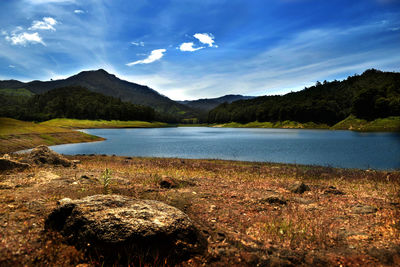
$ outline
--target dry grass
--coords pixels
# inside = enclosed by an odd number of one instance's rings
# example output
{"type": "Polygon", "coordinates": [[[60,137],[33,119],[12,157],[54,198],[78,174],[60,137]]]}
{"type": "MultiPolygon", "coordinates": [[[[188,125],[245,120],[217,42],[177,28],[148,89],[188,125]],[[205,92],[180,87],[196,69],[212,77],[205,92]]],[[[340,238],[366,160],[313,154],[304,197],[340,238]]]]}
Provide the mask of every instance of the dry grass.
{"type": "Polygon", "coordinates": [[[69,143],[89,142],[94,141],[100,141],[105,139],[99,137],[80,132],[70,130],[53,126],[49,126],[31,122],[26,122],[8,118],[0,118],[0,154],[32,148],[39,145],[53,145],[69,143]]]}
{"type": "Polygon", "coordinates": [[[73,247],[61,242],[61,237],[42,232],[44,219],[56,205],[57,200],[66,197],[73,199],[103,193],[103,186],[99,180],[106,168],[112,170],[112,179],[109,188],[113,193],[139,198],[160,200],[177,207],[187,213],[209,239],[208,253],[192,259],[182,265],[228,265],[253,266],[258,264],[331,265],[356,266],[363,265],[379,266],[384,264],[393,265],[400,264],[400,203],[400,173],[352,170],[279,164],[235,162],[229,161],[117,157],[101,156],[81,156],[73,158],[83,161],[77,168],[38,167],[21,173],[4,174],[0,176],[0,265],[57,265],[72,266],[82,262],[91,265],[102,264],[96,259],[88,259],[73,247]],[[287,189],[289,185],[298,180],[305,182],[312,189],[302,195],[292,193],[287,189]],[[379,208],[375,214],[355,214],[351,208],[357,204],[365,204],[379,208]],[[178,187],[173,189],[163,189],[157,183],[165,176],[171,177],[178,182],[178,187]],[[267,197],[276,194],[288,201],[286,205],[268,203],[267,197]],[[323,194],[329,186],[334,186],[345,193],[344,195],[323,194]]]}
{"type": "Polygon", "coordinates": [[[158,122],[136,121],[125,121],[113,120],[109,121],[105,120],[86,120],[72,119],[60,118],[58,119],[54,119],[40,123],[44,126],[57,127],[72,129],[77,129],[100,128],[151,128],[168,127],[167,123],[158,122]]]}

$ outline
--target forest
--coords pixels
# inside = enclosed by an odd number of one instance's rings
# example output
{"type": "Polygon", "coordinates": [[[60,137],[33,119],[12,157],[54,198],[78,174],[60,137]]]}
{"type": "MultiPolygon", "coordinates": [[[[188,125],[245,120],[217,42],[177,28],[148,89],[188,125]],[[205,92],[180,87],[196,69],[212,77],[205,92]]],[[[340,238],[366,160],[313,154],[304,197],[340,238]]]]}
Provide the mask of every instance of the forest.
{"type": "Polygon", "coordinates": [[[333,125],[351,115],[355,116],[362,119],[371,120],[378,118],[384,118],[390,116],[400,116],[400,73],[388,72],[384,72],[373,69],[365,71],[362,75],[355,75],[343,81],[322,82],[318,82],[313,86],[304,89],[298,92],[293,92],[280,96],[264,96],[251,99],[237,101],[230,104],[226,103],[220,105],[209,112],[208,119],[208,123],[217,123],[236,122],[245,123],[257,121],[262,122],[273,122],[291,120],[289,121],[324,123],[329,125],[333,125]]]}
{"type": "Polygon", "coordinates": [[[0,102],[4,104],[0,106],[0,117],[7,117],[30,121],[43,121],[55,118],[64,118],[87,119],[95,120],[99,119],[108,120],[136,120],[151,121],[156,119],[156,112],[150,107],[136,105],[128,102],[124,102],[117,98],[93,92],[81,87],[70,86],[51,90],[42,94],[35,95],[30,97],[22,95],[8,95],[0,94],[0,102]]]}
{"type": "Polygon", "coordinates": [[[190,107],[186,107],[186,111],[179,110],[172,104],[167,104],[169,112],[156,111],[154,108],[123,101],[119,98],[92,91],[80,86],[68,86],[47,91],[40,94],[34,94],[25,88],[13,89],[0,89],[0,117],[7,117],[29,121],[43,121],[55,118],[88,119],[93,120],[133,120],[189,123],[206,122],[212,124],[234,122],[243,123],[256,122],[273,122],[294,121],[302,123],[310,122],[332,126],[337,123],[352,115],[360,119],[371,121],[378,118],[385,118],[391,116],[400,116],[400,73],[379,71],[371,68],[360,75],[352,76],[343,81],[319,82],[312,86],[297,92],[291,92],[285,95],[265,96],[231,102],[225,102],[208,112],[200,112],[190,107]]]}

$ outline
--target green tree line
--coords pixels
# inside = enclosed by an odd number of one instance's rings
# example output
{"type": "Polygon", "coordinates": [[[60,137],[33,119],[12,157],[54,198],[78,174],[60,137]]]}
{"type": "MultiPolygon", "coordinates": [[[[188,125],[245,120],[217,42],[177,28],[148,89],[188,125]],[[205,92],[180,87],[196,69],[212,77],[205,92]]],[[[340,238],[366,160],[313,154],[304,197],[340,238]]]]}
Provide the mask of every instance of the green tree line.
{"type": "Polygon", "coordinates": [[[156,119],[156,113],[152,108],[121,101],[120,99],[89,91],[85,88],[72,86],[55,89],[42,94],[32,96],[32,97],[0,95],[0,100],[2,104],[0,108],[0,116],[14,118],[22,120],[35,121],[42,121],[57,118],[64,118],[87,119],[95,120],[99,119],[110,120],[135,120],[152,121],[156,119]]]}
{"type": "Polygon", "coordinates": [[[235,122],[246,123],[255,121],[264,122],[268,121],[272,122],[289,120],[293,121],[323,123],[332,125],[342,120],[352,114],[359,118],[370,120],[392,116],[400,116],[400,73],[386,72],[371,69],[366,71],[361,75],[356,75],[349,77],[344,81],[318,82],[313,86],[304,89],[298,92],[293,92],[280,96],[266,96],[254,98],[255,99],[237,101],[230,104],[226,103],[222,104],[209,112],[208,117],[208,123],[218,123],[235,122]]]}

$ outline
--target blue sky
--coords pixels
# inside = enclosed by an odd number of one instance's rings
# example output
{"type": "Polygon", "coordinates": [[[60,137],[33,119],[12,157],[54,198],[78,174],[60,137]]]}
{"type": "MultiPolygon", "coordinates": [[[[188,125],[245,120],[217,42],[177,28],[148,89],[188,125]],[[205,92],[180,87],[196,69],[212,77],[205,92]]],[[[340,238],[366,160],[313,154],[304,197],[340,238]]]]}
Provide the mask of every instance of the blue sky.
{"type": "Polygon", "coordinates": [[[0,0],[0,79],[45,80],[64,78],[84,70],[103,68],[123,79],[146,85],[175,100],[217,97],[227,94],[262,95],[279,94],[299,90],[318,81],[342,79],[370,68],[375,68],[387,71],[400,71],[400,0],[238,0],[47,0],[0,0]]]}

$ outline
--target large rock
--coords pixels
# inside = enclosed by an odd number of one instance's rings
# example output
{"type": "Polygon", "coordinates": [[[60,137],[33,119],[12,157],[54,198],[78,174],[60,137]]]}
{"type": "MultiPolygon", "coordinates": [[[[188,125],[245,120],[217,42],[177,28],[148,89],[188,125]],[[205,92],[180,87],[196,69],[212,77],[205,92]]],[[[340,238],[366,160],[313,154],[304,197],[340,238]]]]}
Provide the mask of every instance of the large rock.
{"type": "Polygon", "coordinates": [[[205,241],[186,214],[175,208],[161,202],[150,200],[139,200],[117,195],[95,195],[79,200],[62,199],[60,204],[48,217],[45,223],[45,228],[59,231],[70,243],[92,255],[101,255],[107,263],[134,263],[141,264],[145,262],[153,264],[158,261],[174,264],[180,261],[188,259],[193,254],[202,252],[205,247],[205,241]]]}
{"type": "Polygon", "coordinates": [[[44,144],[33,149],[28,156],[28,161],[37,164],[61,165],[65,167],[70,167],[72,164],[72,162],[66,159],[66,158],[59,154],[53,151],[46,146],[44,144]]]}
{"type": "Polygon", "coordinates": [[[5,158],[0,158],[0,172],[14,170],[23,170],[29,168],[30,166],[29,164],[23,163],[9,159],[5,158]]]}

